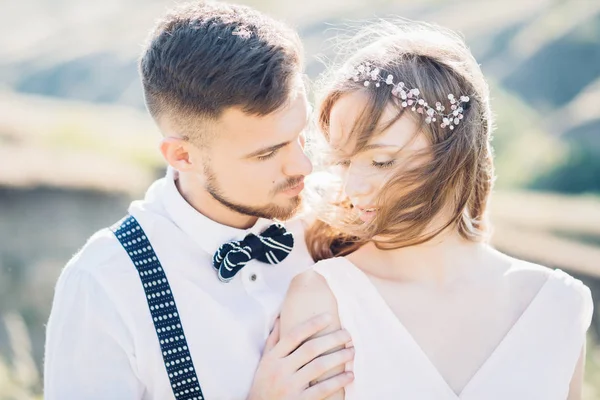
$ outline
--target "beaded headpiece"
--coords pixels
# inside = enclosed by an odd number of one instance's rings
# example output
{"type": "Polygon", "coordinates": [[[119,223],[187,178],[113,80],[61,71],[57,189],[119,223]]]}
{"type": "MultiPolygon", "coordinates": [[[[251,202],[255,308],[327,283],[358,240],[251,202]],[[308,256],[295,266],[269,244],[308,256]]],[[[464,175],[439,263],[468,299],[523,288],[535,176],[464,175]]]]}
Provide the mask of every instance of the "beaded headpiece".
{"type": "Polygon", "coordinates": [[[469,96],[461,95],[458,99],[452,94],[448,94],[448,99],[450,103],[450,113],[445,113],[446,107],[439,101],[435,103],[435,108],[429,105],[427,101],[420,97],[420,92],[418,88],[409,88],[402,82],[394,83],[394,76],[389,73],[385,79],[380,75],[380,69],[369,64],[361,64],[350,71],[349,78],[357,82],[363,81],[365,87],[373,86],[379,87],[383,84],[392,86],[392,95],[400,99],[402,107],[409,108],[417,113],[426,115],[425,121],[427,124],[440,120],[442,129],[448,127],[452,130],[458,125],[463,118],[463,105],[469,102],[469,96]]]}

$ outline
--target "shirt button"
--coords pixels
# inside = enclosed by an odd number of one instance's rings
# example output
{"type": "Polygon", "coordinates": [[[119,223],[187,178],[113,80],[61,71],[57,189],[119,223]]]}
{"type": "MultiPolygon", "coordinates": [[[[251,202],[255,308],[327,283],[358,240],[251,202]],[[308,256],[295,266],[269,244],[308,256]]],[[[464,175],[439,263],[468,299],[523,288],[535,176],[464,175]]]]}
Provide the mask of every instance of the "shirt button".
{"type": "Polygon", "coordinates": [[[253,274],[250,275],[249,279],[254,282],[255,281],[257,280],[257,275],[253,273],[253,274]]]}

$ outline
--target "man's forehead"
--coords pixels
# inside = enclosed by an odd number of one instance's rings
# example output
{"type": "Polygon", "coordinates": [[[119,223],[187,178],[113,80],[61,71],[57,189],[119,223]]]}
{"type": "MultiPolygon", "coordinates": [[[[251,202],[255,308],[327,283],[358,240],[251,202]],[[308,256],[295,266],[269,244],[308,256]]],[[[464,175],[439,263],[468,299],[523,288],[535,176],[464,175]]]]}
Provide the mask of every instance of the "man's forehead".
{"type": "Polygon", "coordinates": [[[218,121],[218,135],[233,145],[260,147],[260,144],[273,145],[282,140],[291,140],[303,130],[308,122],[309,107],[304,92],[298,92],[293,98],[280,109],[264,116],[247,114],[241,108],[235,107],[225,110],[218,121]]]}

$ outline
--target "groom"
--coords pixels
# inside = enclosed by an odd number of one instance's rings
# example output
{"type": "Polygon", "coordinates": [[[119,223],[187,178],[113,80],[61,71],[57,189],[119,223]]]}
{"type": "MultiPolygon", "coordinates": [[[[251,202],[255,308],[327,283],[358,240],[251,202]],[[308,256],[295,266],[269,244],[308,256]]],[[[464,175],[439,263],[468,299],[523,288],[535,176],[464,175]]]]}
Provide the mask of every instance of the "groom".
{"type": "Polygon", "coordinates": [[[112,228],[98,231],[64,269],[58,282],[47,330],[45,365],[45,400],[97,399],[323,399],[351,381],[351,374],[342,374],[312,386],[308,384],[327,371],[349,361],[348,351],[331,351],[350,340],[346,332],[340,331],[306,341],[328,326],[328,316],[317,316],[288,336],[278,337],[276,319],[290,279],[313,264],[305,245],[302,223],[292,221],[286,228],[272,221],[290,219],[300,206],[304,177],[311,172],[311,164],[303,151],[303,135],[309,112],[302,77],[302,51],[297,35],[289,28],[247,7],[214,3],[195,3],[184,6],[165,17],[154,31],[141,58],[140,71],[148,110],[165,136],[159,147],[169,167],[167,175],[150,186],[144,199],[131,204],[127,216],[112,228]]]}

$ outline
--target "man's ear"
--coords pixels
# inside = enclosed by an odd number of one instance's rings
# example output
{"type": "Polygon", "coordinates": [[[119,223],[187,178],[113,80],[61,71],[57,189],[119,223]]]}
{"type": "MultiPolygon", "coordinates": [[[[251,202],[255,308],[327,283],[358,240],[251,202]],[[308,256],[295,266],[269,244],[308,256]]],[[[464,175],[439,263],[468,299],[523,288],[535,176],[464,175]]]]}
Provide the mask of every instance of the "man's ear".
{"type": "Polygon", "coordinates": [[[192,144],[183,139],[174,137],[167,137],[162,140],[160,144],[160,150],[164,158],[171,167],[177,171],[184,172],[191,170],[193,166],[190,152],[192,144]]]}

